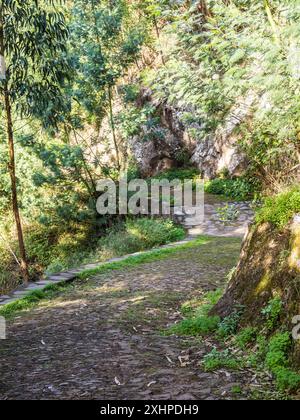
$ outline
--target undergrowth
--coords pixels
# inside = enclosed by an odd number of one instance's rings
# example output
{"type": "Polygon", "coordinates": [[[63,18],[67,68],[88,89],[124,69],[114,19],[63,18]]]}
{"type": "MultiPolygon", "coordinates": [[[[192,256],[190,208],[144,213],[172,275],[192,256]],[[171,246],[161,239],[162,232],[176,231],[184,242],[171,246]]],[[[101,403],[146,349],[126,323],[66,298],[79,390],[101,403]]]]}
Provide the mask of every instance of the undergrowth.
{"type": "Polygon", "coordinates": [[[203,365],[206,371],[216,370],[222,368],[234,370],[247,366],[259,370],[268,370],[273,376],[279,392],[294,392],[300,388],[300,374],[292,370],[290,366],[289,356],[292,346],[291,334],[286,331],[278,331],[278,321],[281,315],[283,306],[281,299],[277,297],[270,300],[262,312],[263,319],[261,328],[249,326],[240,329],[240,322],[245,307],[237,306],[232,314],[222,320],[217,316],[208,315],[212,308],[217,302],[221,296],[221,290],[206,294],[201,299],[188,302],[182,305],[182,313],[186,318],[167,330],[167,334],[173,334],[191,336],[202,336],[214,334],[220,345],[226,348],[221,350],[215,348],[203,358],[203,365]]]}
{"type": "Polygon", "coordinates": [[[295,214],[300,212],[300,186],[295,186],[289,190],[281,193],[275,196],[265,198],[264,204],[258,211],[256,215],[256,220],[257,224],[265,222],[271,223],[278,228],[284,228],[295,214]]]}

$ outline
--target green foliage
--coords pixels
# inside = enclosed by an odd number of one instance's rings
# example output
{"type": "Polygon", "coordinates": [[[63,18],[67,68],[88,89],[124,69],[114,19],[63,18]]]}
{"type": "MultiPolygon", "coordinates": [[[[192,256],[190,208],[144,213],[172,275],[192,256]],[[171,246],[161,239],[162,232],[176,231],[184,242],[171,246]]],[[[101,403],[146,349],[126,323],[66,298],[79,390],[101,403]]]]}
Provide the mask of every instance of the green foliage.
{"type": "Polygon", "coordinates": [[[239,210],[234,206],[236,205],[231,205],[227,204],[227,205],[220,207],[217,208],[217,212],[219,219],[224,225],[229,224],[237,220],[240,214],[239,210]]]}
{"type": "Polygon", "coordinates": [[[291,348],[292,342],[290,333],[286,332],[284,333],[277,333],[271,338],[266,356],[265,362],[266,366],[274,375],[276,379],[276,383],[279,390],[284,391],[296,391],[300,386],[300,375],[289,368],[288,353],[291,348]]]}
{"type": "Polygon", "coordinates": [[[291,347],[291,335],[287,332],[285,333],[278,333],[273,336],[270,340],[267,353],[265,362],[267,367],[271,372],[276,373],[277,368],[286,367],[288,363],[288,358],[287,354],[291,347]]]}
{"type": "MultiPolygon", "coordinates": [[[[182,119],[194,139],[201,142],[218,127],[227,126],[228,116],[235,127],[234,135],[240,138],[241,148],[249,158],[249,172],[260,179],[270,188],[274,188],[273,183],[282,178],[288,169],[292,169],[298,163],[297,154],[299,126],[299,70],[297,64],[299,60],[299,9],[296,1],[273,1],[268,9],[268,2],[260,1],[206,1],[210,16],[202,16],[195,2],[189,10],[184,10],[165,30],[165,34],[172,42],[167,43],[165,64],[158,72],[156,68],[147,76],[147,80],[156,97],[186,111],[182,113],[182,119]],[[250,104],[249,117],[240,123],[232,118],[232,110],[244,102],[250,104]]],[[[249,191],[242,186],[244,197],[249,191]]]]}
{"type": "MultiPolygon", "coordinates": [[[[110,90],[126,72],[128,68],[138,57],[146,36],[145,27],[142,20],[135,20],[135,7],[128,2],[124,0],[116,2],[93,0],[75,0],[72,9],[70,26],[71,50],[73,64],[76,74],[76,80],[72,92],[76,99],[86,109],[88,121],[95,121],[99,126],[103,118],[109,112],[110,90]]],[[[76,108],[74,103],[75,116],[83,117],[76,108]]]]}
{"type": "Polygon", "coordinates": [[[122,226],[118,226],[114,228],[102,239],[98,243],[99,257],[103,256],[110,257],[119,256],[140,251],[184,239],[185,235],[184,229],[175,225],[171,220],[141,218],[134,220],[128,219],[126,223],[122,226]]]}
{"type": "Polygon", "coordinates": [[[186,336],[190,336],[207,335],[215,331],[218,327],[220,320],[219,316],[208,316],[202,315],[202,316],[186,319],[175,325],[171,327],[168,331],[169,334],[173,334],[186,336]]]}
{"type": "Polygon", "coordinates": [[[257,328],[251,327],[247,327],[243,329],[235,336],[235,342],[241,349],[245,349],[247,346],[254,343],[256,339],[257,335],[257,328]]]}
{"type": "Polygon", "coordinates": [[[231,352],[227,349],[223,351],[218,351],[215,347],[209,354],[205,355],[203,363],[204,369],[207,371],[212,371],[224,368],[235,370],[239,369],[241,366],[241,362],[235,358],[231,356],[231,352]]]}
{"type": "Polygon", "coordinates": [[[208,292],[198,300],[185,302],[181,307],[181,311],[187,318],[175,325],[168,330],[168,334],[189,335],[195,336],[200,335],[206,335],[217,330],[221,319],[217,316],[210,316],[209,313],[212,308],[219,300],[222,295],[222,290],[218,289],[212,292],[208,292]]]}
{"type": "Polygon", "coordinates": [[[73,287],[68,284],[62,283],[58,283],[58,284],[46,286],[43,290],[37,290],[29,293],[23,298],[11,303],[4,306],[0,307],[0,315],[7,319],[11,318],[17,314],[22,311],[31,309],[35,307],[38,303],[44,300],[49,300],[53,299],[67,290],[71,287],[73,287]]]}
{"type": "Polygon", "coordinates": [[[205,182],[205,192],[218,195],[222,195],[222,196],[237,200],[250,200],[253,196],[254,190],[254,186],[248,182],[245,178],[225,179],[221,178],[217,178],[210,181],[205,182]]]}
{"type": "MultiPolygon", "coordinates": [[[[5,58],[7,71],[6,76],[10,99],[16,107],[19,118],[36,117],[41,120],[44,126],[56,125],[60,117],[58,112],[63,112],[66,106],[61,87],[70,74],[70,69],[66,55],[66,42],[68,38],[68,31],[64,14],[59,1],[53,0],[42,0],[44,2],[16,0],[12,1],[4,1],[1,8],[1,19],[3,23],[4,47],[3,53],[5,58]]],[[[0,79],[0,92],[2,96],[5,84],[4,80],[0,79]]]]}
{"type": "Polygon", "coordinates": [[[282,312],[282,308],[283,304],[281,299],[277,297],[275,298],[274,298],[269,301],[267,306],[262,310],[262,314],[266,319],[266,324],[267,328],[271,331],[274,330],[277,325],[279,319],[282,312]]]}
{"type": "Polygon", "coordinates": [[[138,238],[144,242],[147,245],[145,246],[150,248],[155,246],[169,243],[178,241],[184,239],[185,235],[185,230],[181,227],[177,227],[172,220],[154,219],[145,219],[147,218],[134,221],[129,220],[126,224],[126,229],[128,233],[138,238]]]}
{"type": "Polygon", "coordinates": [[[232,335],[236,334],[239,325],[240,319],[243,313],[244,309],[244,307],[239,307],[232,311],[234,312],[227,317],[226,317],[220,322],[217,333],[219,337],[224,338],[226,338],[232,335]]]}
{"type": "Polygon", "coordinates": [[[177,180],[179,180],[183,182],[185,180],[191,180],[198,179],[199,177],[199,172],[197,169],[193,168],[180,168],[178,169],[172,169],[165,171],[158,175],[154,177],[151,178],[154,179],[166,179],[170,181],[177,180]]]}
{"type": "Polygon", "coordinates": [[[300,387],[300,375],[292,370],[287,368],[282,367],[276,369],[276,383],[279,390],[292,392],[297,391],[300,387]]]}
{"type": "Polygon", "coordinates": [[[265,222],[269,222],[273,224],[280,229],[285,227],[292,218],[296,213],[300,212],[300,188],[297,186],[290,190],[279,194],[275,196],[266,198],[263,207],[259,209],[256,215],[256,222],[259,223],[265,222]]]}

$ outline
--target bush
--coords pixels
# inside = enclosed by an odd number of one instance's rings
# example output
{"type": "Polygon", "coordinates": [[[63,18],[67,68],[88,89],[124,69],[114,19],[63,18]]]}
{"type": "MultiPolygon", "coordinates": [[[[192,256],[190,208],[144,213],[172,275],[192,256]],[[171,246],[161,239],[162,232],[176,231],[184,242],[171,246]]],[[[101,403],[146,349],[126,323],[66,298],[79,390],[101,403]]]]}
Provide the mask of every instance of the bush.
{"type": "Polygon", "coordinates": [[[152,248],[156,246],[162,245],[181,240],[185,237],[185,233],[184,229],[175,225],[173,221],[161,219],[150,219],[145,218],[133,220],[129,219],[124,224],[120,224],[111,229],[109,233],[98,242],[97,253],[98,256],[101,260],[136,252],[152,248]]]}
{"type": "Polygon", "coordinates": [[[274,225],[279,228],[284,228],[296,213],[300,212],[300,187],[296,186],[290,190],[277,195],[278,196],[270,197],[266,198],[263,207],[259,209],[256,215],[256,223],[268,222],[274,225]]]}
{"type": "Polygon", "coordinates": [[[278,368],[276,371],[276,382],[277,386],[280,391],[287,391],[292,392],[298,390],[300,386],[300,375],[293,371],[287,368],[281,367],[283,368],[278,368]]]}
{"type": "Polygon", "coordinates": [[[185,235],[184,229],[175,225],[173,221],[169,220],[159,219],[150,219],[145,218],[132,221],[130,220],[126,222],[126,231],[131,235],[136,238],[140,240],[144,243],[146,248],[150,248],[156,246],[178,241],[184,239],[185,235]]]}
{"type": "Polygon", "coordinates": [[[253,197],[255,190],[254,186],[245,179],[243,178],[228,179],[216,178],[216,179],[209,181],[205,183],[205,192],[212,194],[221,195],[238,201],[247,200],[251,199],[253,197]]]}
{"type": "Polygon", "coordinates": [[[98,242],[97,253],[98,256],[101,260],[132,253],[148,249],[184,239],[185,235],[184,229],[175,225],[172,220],[142,218],[134,220],[128,219],[124,225],[119,225],[111,230],[108,235],[103,238],[98,242]]]}

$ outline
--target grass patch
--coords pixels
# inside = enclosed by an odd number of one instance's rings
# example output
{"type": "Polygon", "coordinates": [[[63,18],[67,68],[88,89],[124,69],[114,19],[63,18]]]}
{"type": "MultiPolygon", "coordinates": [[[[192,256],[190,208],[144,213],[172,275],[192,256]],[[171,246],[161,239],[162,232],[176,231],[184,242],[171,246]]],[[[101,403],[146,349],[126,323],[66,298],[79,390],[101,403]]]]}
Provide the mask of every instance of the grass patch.
{"type": "Polygon", "coordinates": [[[206,316],[202,316],[183,320],[178,324],[171,327],[168,331],[169,334],[172,334],[190,336],[207,335],[215,331],[218,327],[220,320],[219,316],[206,316]]]}
{"type": "Polygon", "coordinates": [[[208,316],[209,312],[218,301],[222,295],[222,291],[218,289],[218,290],[206,293],[200,300],[194,300],[187,302],[182,305],[181,311],[187,318],[169,328],[167,332],[168,335],[173,334],[188,336],[192,336],[207,335],[217,330],[221,319],[217,316],[208,316]]]}
{"type": "MultiPolygon", "coordinates": [[[[162,260],[181,251],[198,247],[207,243],[212,239],[208,237],[202,236],[195,240],[175,247],[146,252],[140,255],[129,257],[122,261],[118,262],[107,263],[95,269],[86,270],[78,276],[79,279],[84,280],[96,275],[103,274],[116,270],[121,270],[121,269],[134,267],[141,264],[162,260]]],[[[23,298],[16,301],[0,307],[0,315],[8,319],[14,316],[18,313],[22,311],[34,308],[40,301],[52,299],[58,296],[63,292],[73,286],[69,283],[55,283],[57,284],[46,286],[43,290],[39,290],[28,293],[28,295],[23,298]]]]}
{"type": "Polygon", "coordinates": [[[236,370],[242,367],[242,361],[239,360],[231,356],[231,352],[227,349],[222,351],[218,351],[215,347],[211,352],[204,357],[203,364],[205,370],[208,371],[212,371],[217,370],[223,368],[231,369],[232,370],[236,370]]]}
{"type": "Polygon", "coordinates": [[[164,259],[171,255],[175,254],[180,251],[200,246],[206,244],[210,239],[209,237],[201,236],[195,240],[187,243],[170,248],[160,249],[142,253],[141,255],[131,256],[122,261],[108,263],[94,269],[90,269],[83,272],[77,276],[81,279],[86,279],[93,276],[106,273],[115,270],[120,270],[126,268],[130,268],[140,264],[149,263],[164,259]]]}
{"type": "Polygon", "coordinates": [[[20,312],[31,309],[35,307],[43,300],[49,300],[53,299],[70,289],[71,284],[67,283],[55,283],[57,284],[47,286],[42,290],[37,290],[30,292],[23,298],[16,301],[0,307],[0,315],[7,319],[11,318],[20,312]]]}
{"type": "Polygon", "coordinates": [[[184,228],[177,226],[172,220],[159,218],[157,219],[142,218],[138,219],[128,219],[124,224],[120,224],[111,229],[106,236],[99,240],[96,250],[89,260],[97,260],[101,261],[120,256],[153,248],[154,247],[182,240],[186,234],[184,228]]]}

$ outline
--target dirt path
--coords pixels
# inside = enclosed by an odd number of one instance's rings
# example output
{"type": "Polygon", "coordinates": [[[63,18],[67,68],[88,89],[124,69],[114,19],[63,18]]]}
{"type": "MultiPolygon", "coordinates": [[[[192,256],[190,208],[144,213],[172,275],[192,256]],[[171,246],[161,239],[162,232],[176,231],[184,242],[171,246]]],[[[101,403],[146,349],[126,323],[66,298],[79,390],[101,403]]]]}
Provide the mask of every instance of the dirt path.
{"type": "Polygon", "coordinates": [[[205,373],[200,361],[215,343],[192,338],[165,337],[160,333],[181,317],[179,310],[181,304],[223,284],[225,275],[235,265],[240,247],[240,240],[233,238],[209,238],[206,244],[193,249],[182,250],[163,260],[101,275],[82,283],[77,282],[63,295],[40,306],[9,323],[7,340],[0,342],[0,399],[216,399],[249,397],[251,390],[248,385],[253,375],[250,371],[205,373]],[[242,387],[242,393],[238,396],[232,392],[234,385],[242,387]]]}

